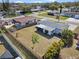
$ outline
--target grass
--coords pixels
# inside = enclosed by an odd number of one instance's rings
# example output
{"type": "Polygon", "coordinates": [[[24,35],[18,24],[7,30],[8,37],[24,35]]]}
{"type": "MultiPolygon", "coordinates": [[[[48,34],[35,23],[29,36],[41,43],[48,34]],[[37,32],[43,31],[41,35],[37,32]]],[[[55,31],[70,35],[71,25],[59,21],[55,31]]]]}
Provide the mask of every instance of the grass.
{"type": "Polygon", "coordinates": [[[32,14],[32,12],[27,12],[29,13],[25,13],[26,16],[32,14]]]}
{"type": "MultiPolygon", "coordinates": [[[[42,16],[53,18],[57,19],[56,18],[56,16],[52,16],[47,14],[47,12],[42,12],[37,15],[42,16]]],[[[60,20],[65,20],[69,18],[69,17],[64,16],[60,16],[60,20]]]]}

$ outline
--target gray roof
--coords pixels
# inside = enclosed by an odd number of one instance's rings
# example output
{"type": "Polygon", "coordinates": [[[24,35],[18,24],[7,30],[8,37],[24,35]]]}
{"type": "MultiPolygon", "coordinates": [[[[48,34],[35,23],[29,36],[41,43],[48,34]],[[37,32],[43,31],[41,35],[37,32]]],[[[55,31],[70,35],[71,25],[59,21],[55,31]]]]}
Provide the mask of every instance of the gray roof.
{"type": "Polygon", "coordinates": [[[52,28],[41,24],[35,26],[41,28],[42,28],[46,30],[51,31],[55,29],[56,28],[52,28]]]}
{"type": "Polygon", "coordinates": [[[58,22],[55,21],[51,22],[53,21],[44,20],[42,21],[41,21],[37,24],[39,25],[40,24],[45,26],[49,28],[46,29],[52,28],[52,30],[58,28],[59,29],[63,29],[61,30],[66,29],[70,26],[66,23],[58,22]]]}
{"type": "Polygon", "coordinates": [[[8,58],[12,59],[13,57],[11,53],[7,50],[6,50],[4,54],[0,56],[0,59],[10,59],[8,58]]]}

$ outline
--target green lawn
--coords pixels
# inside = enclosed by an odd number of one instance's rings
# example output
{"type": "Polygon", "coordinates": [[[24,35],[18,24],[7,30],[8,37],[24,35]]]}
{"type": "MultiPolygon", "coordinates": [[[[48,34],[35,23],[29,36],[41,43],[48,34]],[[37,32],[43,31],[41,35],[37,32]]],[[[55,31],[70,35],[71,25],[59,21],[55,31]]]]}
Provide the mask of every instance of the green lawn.
{"type": "Polygon", "coordinates": [[[25,13],[25,15],[29,15],[33,13],[31,12],[27,12],[29,13],[25,13]]]}
{"type": "MultiPolygon", "coordinates": [[[[47,14],[47,12],[42,12],[37,15],[42,16],[53,18],[57,19],[56,18],[56,16],[52,16],[47,14]]],[[[70,17],[60,16],[61,21],[62,20],[65,20],[70,17]]]]}
{"type": "Polygon", "coordinates": [[[8,15],[4,17],[6,18],[10,18],[20,16],[16,14],[14,15],[8,15]]]}

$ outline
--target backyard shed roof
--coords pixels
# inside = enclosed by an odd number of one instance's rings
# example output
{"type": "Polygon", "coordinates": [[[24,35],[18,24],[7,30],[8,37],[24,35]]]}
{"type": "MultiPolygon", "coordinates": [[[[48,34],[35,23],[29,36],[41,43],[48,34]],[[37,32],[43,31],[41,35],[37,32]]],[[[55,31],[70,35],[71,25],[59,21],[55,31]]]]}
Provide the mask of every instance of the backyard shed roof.
{"type": "Polygon", "coordinates": [[[0,47],[0,59],[4,59],[13,58],[12,54],[5,48],[3,44],[1,44],[0,47]]]}
{"type": "Polygon", "coordinates": [[[6,50],[4,54],[0,57],[2,59],[9,59],[13,58],[12,54],[7,50],[6,50]]]}

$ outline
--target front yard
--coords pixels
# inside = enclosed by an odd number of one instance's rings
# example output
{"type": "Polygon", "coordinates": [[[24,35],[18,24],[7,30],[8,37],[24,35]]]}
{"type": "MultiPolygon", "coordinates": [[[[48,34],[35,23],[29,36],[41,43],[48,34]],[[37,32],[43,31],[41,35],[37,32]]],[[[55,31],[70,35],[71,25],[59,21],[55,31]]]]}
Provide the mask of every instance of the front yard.
{"type": "MultiPolygon", "coordinates": [[[[52,16],[47,14],[47,12],[42,12],[37,15],[47,17],[51,18],[55,18],[56,20],[56,16],[52,16]]],[[[70,17],[60,16],[60,20],[65,20],[69,18],[70,17]]]]}

